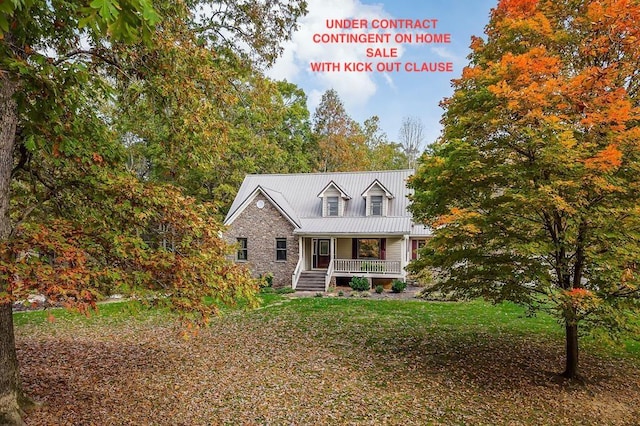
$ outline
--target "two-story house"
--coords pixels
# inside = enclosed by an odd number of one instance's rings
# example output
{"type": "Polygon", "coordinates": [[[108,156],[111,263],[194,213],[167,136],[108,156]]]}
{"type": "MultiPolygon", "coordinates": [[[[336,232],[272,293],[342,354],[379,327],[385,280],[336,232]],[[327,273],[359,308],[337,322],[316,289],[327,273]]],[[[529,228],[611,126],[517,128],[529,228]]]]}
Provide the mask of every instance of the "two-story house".
{"type": "Polygon", "coordinates": [[[394,171],[294,174],[247,175],[223,223],[228,227],[225,237],[228,241],[237,245],[236,262],[246,262],[255,275],[273,274],[273,285],[278,287],[291,285],[294,289],[325,291],[330,284],[357,276],[369,277],[374,283],[381,279],[406,279],[405,267],[416,254],[416,250],[430,235],[429,229],[414,223],[407,207],[409,190],[406,185],[407,178],[412,174],[412,170],[394,171]]]}

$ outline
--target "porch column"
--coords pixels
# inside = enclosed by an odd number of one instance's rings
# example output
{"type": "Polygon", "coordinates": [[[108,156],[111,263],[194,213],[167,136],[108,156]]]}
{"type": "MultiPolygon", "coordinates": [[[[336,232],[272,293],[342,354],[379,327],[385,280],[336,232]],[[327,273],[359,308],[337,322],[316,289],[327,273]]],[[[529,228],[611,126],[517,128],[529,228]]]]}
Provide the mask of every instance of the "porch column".
{"type": "Polygon", "coordinates": [[[335,254],[336,238],[334,237],[331,238],[330,251],[330,260],[333,261],[335,256],[335,254]]]}
{"type": "Polygon", "coordinates": [[[408,255],[410,248],[409,239],[409,235],[404,235],[403,238],[403,248],[401,254],[401,270],[402,278],[405,282],[406,281],[407,275],[405,268],[408,264],[408,255]]]}
{"type": "Polygon", "coordinates": [[[304,262],[302,267],[303,271],[305,269],[304,264],[306,263],[304,257],[304,240],[302,236],[300,236],[299,239],[299,261],[303,261],[304,262]]]}

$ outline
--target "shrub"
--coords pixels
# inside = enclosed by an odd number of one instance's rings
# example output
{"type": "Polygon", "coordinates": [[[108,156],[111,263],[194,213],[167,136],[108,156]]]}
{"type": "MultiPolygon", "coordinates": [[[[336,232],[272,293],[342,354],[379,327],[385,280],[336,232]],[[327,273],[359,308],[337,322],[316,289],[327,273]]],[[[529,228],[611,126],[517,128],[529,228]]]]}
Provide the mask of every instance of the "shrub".
{"type": "Polygon", "coordinates": [[[267,287],[261,287],[260,289],[260,293],[265,294],[270,294],[275,293],[275,290],[271,287],[267,287]]]}
{"type": "Polygon", "coordinates": [[[399,280],[397,279],[392,282],[392,286],[391,288],[393,293],[400,293],[402,292],[406,289],[407,285],[405,281],[399,280]]]}
{"type": "Polygon", "coordinates": [[[338,293],[339,298],[340,297],[344,296],[344,293],[341,289],[338,293]]]}
{"type": "Polygon", "coordinates": [[[365,291],[369,289],[369,282],[367,278],[363,277],[353,277],[350,282],[350,287],[355,291],[365,291]]]}
{"type": "Polygon", "coordinates": [[[281,287],[283,288],[278,288],[275,292],[278,294],[282,294],[295,293],[295,291],[293,288],[289,287],[281,287]]]}
{"type": "Polygon", "coordinates": [[[378,294],[379,294],[383,293],[384,289],[385,288],[381,285],[377,285],[375,288],[375,292],[378,294]]]}
{"type": "Polygon", "coordinates": [[[274,274],[270,273],[261,274],[259,277],[260,281],[260,287],[263,288],[268,287],[268,288],[272,287],[274,274]]]}

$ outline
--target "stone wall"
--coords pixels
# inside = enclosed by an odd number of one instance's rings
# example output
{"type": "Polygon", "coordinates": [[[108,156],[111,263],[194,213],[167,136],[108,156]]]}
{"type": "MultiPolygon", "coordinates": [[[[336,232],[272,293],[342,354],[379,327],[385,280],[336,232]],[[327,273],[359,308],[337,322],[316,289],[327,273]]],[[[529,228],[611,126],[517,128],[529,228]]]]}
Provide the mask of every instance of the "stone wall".
{"type": "Polygon", "coordinates": [[[298,261],[298,237],[293,235],[294,227],[263,194],[259,193],[245,209],[233,222],[225,233],[225,239],[232,244],[236,244],[238,238],[247,238],[247,261],[239,261],[239,263],[246,263],[255,277],[269,273],[273,273],[273,287],[280,287],[291,286],[291,278],[298,261]],[[276,261],[276,238],[287,238],[287,261],[276,261]],[[258,201],[262,201],[265,205],[259,209],[257,205],[258,201]]]}

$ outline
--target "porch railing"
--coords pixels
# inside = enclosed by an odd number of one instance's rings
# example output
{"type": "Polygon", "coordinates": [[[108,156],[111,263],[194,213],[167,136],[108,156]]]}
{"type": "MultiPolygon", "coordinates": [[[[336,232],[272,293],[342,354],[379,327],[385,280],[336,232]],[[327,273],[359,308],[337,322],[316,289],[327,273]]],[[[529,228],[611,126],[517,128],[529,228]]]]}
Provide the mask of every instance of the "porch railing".
{"type": "Polygon", "coordinates": [[[351,259],[333,259],[333,271],[338,272],[352,273],[356,274],[358,273],[367,274],[369,273],[374,274],[391,274],[395,275],[402,274],[401,261],[379,260],[351,259]]]}
{"type": "Polygon", "coordinates": [[[337,259],[332,259],[329,264],[327,270],[325,277],[325,292],[328,291],[332,275],[333,275],[334,269],[334,263],[337,259]]]}
{"type": "Polygon", "coordinates": [[[295,290],[303,268],[302,267],[304,262],[302,257],[300,257],[296,267],[292,275],[292,289],[294,289],[295,290]]]}

